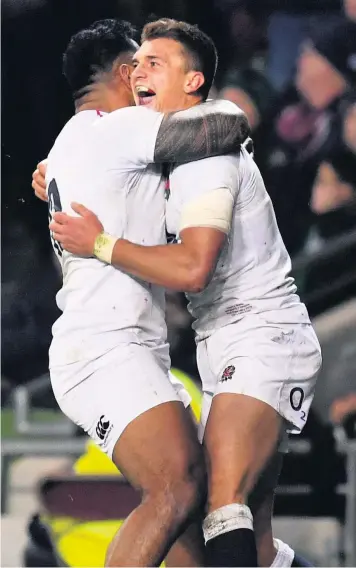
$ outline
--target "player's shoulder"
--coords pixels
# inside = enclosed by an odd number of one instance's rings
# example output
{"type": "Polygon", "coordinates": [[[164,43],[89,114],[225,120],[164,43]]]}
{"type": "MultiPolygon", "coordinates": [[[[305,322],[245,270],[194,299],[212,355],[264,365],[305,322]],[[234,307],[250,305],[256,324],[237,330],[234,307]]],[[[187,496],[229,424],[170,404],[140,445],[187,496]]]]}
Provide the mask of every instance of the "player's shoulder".
{"type": "Polygon", "coordinates": [[[137,167],[141,168],[146,166],[154,161],[154,148],[158,130],[162,120],[163,114],[141,107],[128,107],[116,110],[107,115],[95,124],[94,134],[101,147],[105,149],[109,159],[113,159],[117,165],[119,163],[125,163],[127,168],[137,167]]]}
{"type": "Polygon", "coordinates": [[[208,158],[182,165],[178,165],[173,171],[170,177],[171,181],[172,195],[178,188],[180,193],[189,194],[189,196],[198,195],[205,192],[225,187],[230,189],[234,193],[238,190],[239,184],[239,156],[236,154],[227,155],[208,158]]]}
{"type": "Polygon", "coordinates": [[[118,128],[122,129],[125,128],[129,129],[134,127],[135,124],[144,124],[148,122],[154,122],[157,118],[162,116],[161,113],[148,109],[142,107],[132,106],[119,109],[105,115],[102,120],[97,122],[95,125],[96,129],[103,131],[107,130],[108,131],[116,130],[118,128]]]}
{"type": "Polygon", "coordinates": [[[87,140],[92,127],[102,115],[99,111],[86,110],[75,114],[68,120],[59,133],[55,141],[54,146],[61,144],[66,144],[66,139],[71,139],[75,140],[81,137],[83,140],[87,140]]]}
{"type": "Polygon", "coordinates": [[[54,167],[57,173],[58,169],[67,170],[70,164],[76,163],[76,170],[79,170],[81,162],[80,156],[86,156],[95,154],[98,149],[98,142],[92,127],[96,122],[101,120],[104,114],[99,111],[93,110],[85,110],[74,114],[66,123],[58,135],[48,155],[48,171],[51,172],[54,167]]]}
{"type": "Polygon", "coordinates": [[[235,152],[237,153],[215,156],[206,158],[196,161],[183,164],[177,164],[172,171],[172,176],[177,177],[181,175],[187,176],[193,176],[198,175],[206,179],[210,174],[217,175],[223,175],[224,172],[237,170],[235,169],[239,167],[240,157],[240,152],[235,152]]]}
{"type": "Polygon", "coordinates": [[[78,116],[80,115],[75,114],[67,121],[58,134],[55,140],[54,145],[60,141],[66,136],[70,133],[78,128],[78,116]]]}
{"type": "Polygon", "coordinates": [[[66,124],[63,129],[64,132],[67,129],[72,129],[84,130],[86,126],[89,128],[97,123],[101,123],[101,119],[102,119],[109,115],[99,110],[83,110],[73,115],[66,124]]]}

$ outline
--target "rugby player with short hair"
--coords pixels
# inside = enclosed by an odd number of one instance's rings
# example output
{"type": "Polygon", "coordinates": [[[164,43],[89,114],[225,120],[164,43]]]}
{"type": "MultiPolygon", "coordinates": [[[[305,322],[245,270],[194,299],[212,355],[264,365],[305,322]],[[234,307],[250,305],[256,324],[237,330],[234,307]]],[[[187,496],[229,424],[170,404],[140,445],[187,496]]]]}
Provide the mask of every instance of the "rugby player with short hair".
{"type": "MultiPolygon", "coordinates": [[[[305,307],[297,296],[294,281],[290,276],[291,262],[280,235],[271,202],[258,169],[250,155],[243,148],[239,154],[212,158],[176,167],[170,175],[170,194],[166,215],[168,231],[176,234],[180,242],[172,246],[132,242],[123,236],[115,234],[83,206],[74,205],[75,211],[83,216],[79,220],[58,213],[50,227],[65,249],[84,256],[93,256],[152,284],[187,292],[196,333],[198,365],[204,392],[201,432],[208,459],[209,487],[208,511],[203,527],[210,566],[258,566],[253,516],[248,503],[253,491],[270,471],[278,472],[279,448],[287,432],[299,433],[304,426],[313,396],[317,374],[321,363],[320,347],[305,307]]],[[[135,69],[131,78],[137,104],[156,110],[177,109],[180,100],[194,105],[204,100],[207,91],[202,91],[205,77],[194,47],[195,36],[191,26],[168,19],[148,24],[143,30],[142,43],[134,58],[135,69]],[[191,68],[200,70],[191,76],[191,68]]],[[[259,507],[272,498],[276,477],[275,472],[273,483],[267,483],[258,497],[259,507]]],[[[293,555],[288,547],[275,565],[291,566],[293,555]]],[[[271,533],[265,543],[265,557],[273,558],[273,542],[271,533]]],[[[260,555],[259,565],[266,565],[260,555]]]]}
{"type": "MultiPolygon", "coordinates": [[[[189,403],[182,385],[169,380],[169,353],[166,337],[164,290],[120,271],[98,259],[88,259],[67,253],[52,233],[52,243],[63,270],[63,285],[57,296],[57,304],[63,313],[53,326],[53,338],[49,352],[51,383],[58,403],[64,413],[87,432],[113,460],[129,481],[142,492],[142,503],[130,514],[109,548],[106,561],[107,566],[159,566],[171,546],[205,499],[205,468],[202,450],[193,423],[181,402],[189,403]]],[[[59,211],[71,212],[70,202],[85,200],[111,231],[139,244],[156,245],[165,243],[165,205],[161,164],[171,161],[184,162],[234,150],[245,139],[248,129],[246,117],[237,107],[224,101],[211,103],[178,113],[165,114],[135,107],[133,97],[130,85],[133,55],[138,47],[133,38],[133,29],[128,23],[104,19],[72,37],[64,57],[64,72],[72,89],[76,112],[57,137],[48,157],[47,188],[50,216],[59,211]]],[[[182,84],[177,84],[176,106],[182,109],[190,107],[190,95],[201,81],[201,74],[192,70],[187,73],[186,98],[181,95],[182,84]]]]}

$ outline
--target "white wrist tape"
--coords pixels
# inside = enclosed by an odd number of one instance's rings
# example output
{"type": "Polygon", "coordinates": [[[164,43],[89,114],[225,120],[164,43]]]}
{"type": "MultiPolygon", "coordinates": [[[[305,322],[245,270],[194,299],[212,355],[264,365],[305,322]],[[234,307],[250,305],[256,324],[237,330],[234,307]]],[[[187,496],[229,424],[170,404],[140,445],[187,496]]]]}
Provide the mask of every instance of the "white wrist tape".
{"type": "Polygon", "coordinates": [[[179,232],[190,227],[208,227],[217,229],[227,234],[230,231],[232,215],[234,204],[234,197],[227,187],[212,190],[191,201],[183,208],[180,221],[179,232]]]}
{"type": "Polygon", "coordinates": [[[116,242],[118,238],[104,232],[102,232],[97,236],[95,240],[93,254],[100,260],[108,264],[111,264],[113,250],[116,242]]]}

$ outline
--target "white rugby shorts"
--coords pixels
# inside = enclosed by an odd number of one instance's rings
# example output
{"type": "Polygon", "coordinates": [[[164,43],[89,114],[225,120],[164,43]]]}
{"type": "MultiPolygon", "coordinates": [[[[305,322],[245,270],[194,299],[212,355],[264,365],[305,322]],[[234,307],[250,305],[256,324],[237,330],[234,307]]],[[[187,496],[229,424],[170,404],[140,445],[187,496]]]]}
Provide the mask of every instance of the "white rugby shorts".
{"type": "Polygon", "coordinates": [[[221,393],[232,393],[243,394],[265,402],[276,410],[285,420],[287,433],[300,433],[305,424],[313,398],[318,372],[321,366],[321,352],[318,340],[311,324],[300,323],[296,324],[271,322],[266,315],[250,314],[238,322],[222,327],[214,332],[206,339],[197,344],[197,361],[203,389],[203,399],[200,430],[200,438],[202,440],[213,397],[221,393]]]}
{"type": "Polygon", "coordinates": [[[183,384],[169,371],[162,365],[152,349],[137,343],[120,343],[119,345],[98,359],[85,365],[81,362],[52,367],[50,373],[52,386],[57,402],[63,413],[86,432],[111,459],[115,444],[126,427],[141,414],[165,402],[180,401],[188,408],[191,398],[183,384]],[[73,386],[69,389],[64,388],[67,383],[73,386]],[[72,380],[76,376],[77,381],[72,380]]]}

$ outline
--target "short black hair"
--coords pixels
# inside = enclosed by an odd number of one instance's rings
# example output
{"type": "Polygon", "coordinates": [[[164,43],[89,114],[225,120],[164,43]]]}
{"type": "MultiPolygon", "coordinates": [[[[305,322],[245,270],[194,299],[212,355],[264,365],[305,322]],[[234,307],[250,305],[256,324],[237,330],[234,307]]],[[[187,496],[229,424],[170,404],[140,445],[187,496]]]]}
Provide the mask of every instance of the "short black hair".
{"type": "Polygon", "coordinates": [[[135,43],[136,35],[136,29],[127,21],[116,19],[103,19],[95,22],[89,27],[73,35],[68,45],[63,57],[63,72],[68,82],[75,100],[84,95],[87,91],[89,86],[97,80],[101,73],[109,72],[115,60],[121,55],[125,53],[134,53],[138,47],[135,43]]]}
{"type": "Polygon", "coordinates": [[[172,39],[181,43],[190,61],[189,68],[203,73],[205,79],[204,83],[196,93],[204,100],[207,98],[215,76],[218,59],[216,47],[212,39],[195,25],[184,22],[166,18],[163,18],[156,21],[150,22],[144,26],[141,37],[141,42],[162,38],[172,39]]]}

